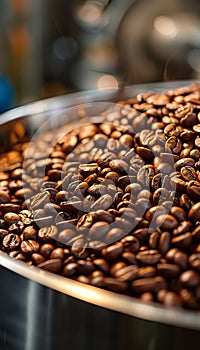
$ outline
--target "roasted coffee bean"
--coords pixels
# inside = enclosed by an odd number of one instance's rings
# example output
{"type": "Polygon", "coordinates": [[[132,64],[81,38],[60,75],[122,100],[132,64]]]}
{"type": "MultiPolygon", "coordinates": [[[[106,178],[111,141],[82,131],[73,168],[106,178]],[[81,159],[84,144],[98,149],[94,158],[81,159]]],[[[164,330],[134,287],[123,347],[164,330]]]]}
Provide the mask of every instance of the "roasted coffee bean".
{"type": "Polygon", "coordinates": [[[32,226],[27,226],[27,228],[26,226],[22,232],[23,236],[24,241],[25,240],[36,240],[37,234],[37,230],[32,226]]]}
{"type": "Polygon", "coordinates": [[[179,279],[181,284],[186,287],[192,288],[196,287],[199,283],[200,282],[200,278],[198,273],[192,270],[187,270],[189,271],[186,271],[181,274],[179,279]]]}
{"type": "Polygon", "coordinates": [[[195,180],[197,179],[197,175],[194,168],[187,166],[182,168],[181,168],[180,172],[182,177],[183,177],[184,180],[189,182],[190,181],[195,180]]]}
{"type": "Polygon", "coordinates": [[[148,265],[153,265],[157,264],[161,257],[161,254],[156,250],[144,250],[146,251],[141,251],[136,254],[136,258],[141,264],[148,265]]]}
{"type": "Polygon", "coordinates": [[[182,194],[180,198],[180,205],[186,212],[189,211],[192,205],[192,201],[191,200],[188,196],[187,194],[182,194]]]}
{"type": "Polygon", "coordinates": [[[177,264],[181,269],[185,270],[187,268],[188,264],[188,257],[185,253],[181,251],[176,248],[174,248],[170,250],[166,253],[166,259],[171,262],[177,264]]]}
{"type": "Polygon", "coordinates": [[[80,229],[89,228],[92,226],[94,219],[94,215],[87,213],[89,214],[83,214],[85,215],[81,216],[77,223],[77,227],[80,229]]]}
{"type": "Polygon", "coordinates": [[[109,229],[107,233],[105,238],[105,242],[109,244],[115,242],[116,242],[121,239],[125,234],[123,229],[122,231],[122,229],[118,227],[114,227],[114,228],[109,229]]]}
{"type": "Polygon", "coordinates": [[[87,248],[87,243],[85,243],[83,239],[78,239],[72,244],[71,251],[74,256],[79,259],[83,259],[87,257],[88,256],[88,252],[86,248],[87,248]]]}
{"type": "Polygon", "coordinates": [[[180,171],[181,169],[182,168],[187,166],[189,167],[193,167],[195,162],[194,159],[190,158],[183,158],[179,160],[175,163],[176,170],[180,171]]]}
{"type": "Polygon", "coordinates": [[[39,265],[41,263],[45,262],[45,259],[41,254],[37,253],[33,253],[31,256],[31,258],[33,262],[35,265],[39,265]]]}
{"type": "Polygon", "coordinates": [[[200,253],[194,253],[196,254],[192,254],[189,258],[189,263],[191,267],[199,271],[200,269],[200,253]]]}
{"type": "Polygon", "coordinates": [[[159,243],[158,246],[159,250],[163,256],[165,255],[170,248],[170,246],[171,236],[169,232],[162,232],[159,239],[159,243]]]}
{"type": "Polygon", "coordinates": [[[113,278],[109,277],[107,277],[103,279],[104,286],[105,288],[110,290],[114,292],[124,292],[127,288],[127,283],[118,279],[113,278]]]}
{"type": "Polygon", "coordinates": [[[188,232],[189,233],[185,233],[181,235],[174,237],[171,239],[171,243],[175,246],[179,248],[181,248],[185,249],[190,247],[192,242],[192,237],[190,233],[188,232]]]}
{"type": "Polygon", "coordinates": [[[9,226],[20,221],[20,219],[19,215],[13,212],[7,212],[4,216],[5,223],[9,226]]]}
{"type": "Polygon", "coordinates": [[[20,246],[21,251],[26,255],[27,254],[37,253],[39,251],[40,247],[39,243],[34,240],[30,240],[30,239],[26,241],[23,241],[20,246]]]}
{"type": "Polygon", "coordinates": [[[110,260],[112,261],[117,259],[121,254],[123,251],[123,244],[119,242],[116,243],[111,245],[105,248],[103,248],[102,253],[102,255],[105,259],[110,260]]]}
{"type": "Polygon", "coordinates": [[[151,266],[147,266],[145,267],[140,267],[138,271],[138,277],[141,278],[146,278],[153,277],[157,275],[157,269],[155,267],[151,266]]]}
{"type": "Polygon", "coordinates": [[[128,169],[129,169],[128,165],[125,161],[118,159],[114,159],[109,162],[109,167],[114,171],[118,173],[123,173],[121,174],[128,173],[128,169]]]}
{"type": "Polygon", "coordinates": [[[175,229],[178,225],[178,221],[177,220],[174,216],[167,214],[163,214],[159,215],[156,219],[156,223],[158,228],[159,227],[162,229],[171,230],[175,229]]]}
{"type": "MultiPolygon", "coordinates": [[[[192,238],[195,242],[199,242],[200,240],[200,227],[198,226],[192,231],[191,236],[192,234],[192,238]]],[[[190,230],[192,226],[191,224],[190,228],[190,230]]]]}
{"type": "Polygon", "coordinates": [[[190,181],[187,186],[187,190],[189,195],[193,198],[198,199],[200,198],[200,183],[197,181],[190,181]]]}
{"type": "Polygon", "coordinates": [[[10,201],[10,197],[8,193],[4,191],[1,191],[0,189],[0,202],[1,204],[6,203],[8,203],[10,201]]]}
{"type": "Polygon", "coordinates": [[[126,282],[130,282],[136,279],[138,275],[138,267],[134,265],[131,265],[123,267],[122,268],[117,270],[115,274],[115,278],[119,279],[121,281],[126,282]]]}
{"type": "Polygon", "coordinates": [[[168,291],[170,292],[166,292],[163,299],[163,304],[166,306],[174,307],[176,308],[180,308],[182,305],[182,301],[180,297],[174,292],[168,291]]]}
{"type": "Polygon", "coordinates": [[[200,221],[200,202],[199,202],[195,204],[191,207],[191,208],[189,212],[188,216],[190,220],[194,220],[196,223],[196,221],[200,221]]]}
{"type": "Polygon", "coordinates": [[[9,251],[17,249],[19,246],[21,241],[18,235],[11,233],[7,235],[3,238],[2,245],[5,250],[9,251]]]}
{"type": "Polygon", "coordinates": [[[62,267],[62,261],[59,259],[52,259],[48,260],[37,265],[38,267],[43,269],[49,272],[55,273],[59,273],[61,271],[62,267]]]}
{"type": "Polygon", "coordinates": [[[43,242],[52,242],[53,240],[57,238],[58,230],[56,226],[52,225],[48,227],[42,227],[38,232],[38,239],[42,241],[43,242]]]}
{"type": "Polygon", "coordinates": [[[174,206],[170,209],[170,214],[174,217],[179,221],[181,222],[187,219],[187,215],[185,211],[181,208],[174,206]]]}
{"type": "Polygon", "coordinates": [[[78,259],[77,266],[77,267],[79,274],[82,274],[87,276],[91,274],[94,270],[94,265],[91,261],[79,260],[78,259]]]}
{"type": "Polygon", "coordinates": [[[94,266],[102,271],[107,274],[109,271],[109,266],[108,262],[105,259],[99,258],[94,260],[93,261],[94,266]]]}
{"type": "Polygon", "coordinates": [[[0,239],[2,239],[6,236],[8,235],[8,231],[4,229],[0,229],[0,239]]]}
{"type": "Polygon", "coordinates": [[[105,221],[109,223],[112,223],[114,220],[113,216],[108,212],[104,210],[96,210],[98,211],[94,212],[95,213],[91,215],[94,215],[94,219],[97,221],[102,221],[106,222],[105,221]]]}
{"type": "Polygon", "coordinates": [[[181,270],[179,266],[175,264],[165,263],[160,263],[158,264],[157,265],[157,269],[160,274],[167,278],[171,278],[169,279],[176,278],[181,272],[181,270]]]}
{"type": "Polygon", "coordinates": [[[91,210],[94,211],[101,210],[105,210],[109,208],[112,204],[113,200],[111,196],[107,194],[105,194],[102,196],[94,202],[91,206],[91,210]]]}
{"type": "Polygon", "coordinates": [[[137,294],[141,294],[145,292],[154,292],[159,289],[163,289],[164,286],[166,286],[166,284],[165,280],[158,276],[159,277],[155,277],[143,278],[133,281],[131,285],[133,292],[135,292],[137,294]]]}

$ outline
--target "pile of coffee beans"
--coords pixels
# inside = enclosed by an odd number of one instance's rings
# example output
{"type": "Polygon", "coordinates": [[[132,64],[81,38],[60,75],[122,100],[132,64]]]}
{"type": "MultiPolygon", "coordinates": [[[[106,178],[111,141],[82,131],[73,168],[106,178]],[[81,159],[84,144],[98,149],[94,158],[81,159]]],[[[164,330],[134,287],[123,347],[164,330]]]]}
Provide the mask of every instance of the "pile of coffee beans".
{"type": "Polygon", "coordinates": [[[164,305],[200,311],[200,85],[193,85],[166,92],[141,94],[126,101],[119,101],[112,109],[102,114],[96,121],[83,124],[66,133],[61,128],[56,132],[48,132],[28,141],[16,136],[24,135],[23,125],[18,124],[18,128],[9,151],[5,152],[0,159],[0,250],[11,257],[50,272],[101,288],[139,298],[146,302],[156,302],[164,305]]]}

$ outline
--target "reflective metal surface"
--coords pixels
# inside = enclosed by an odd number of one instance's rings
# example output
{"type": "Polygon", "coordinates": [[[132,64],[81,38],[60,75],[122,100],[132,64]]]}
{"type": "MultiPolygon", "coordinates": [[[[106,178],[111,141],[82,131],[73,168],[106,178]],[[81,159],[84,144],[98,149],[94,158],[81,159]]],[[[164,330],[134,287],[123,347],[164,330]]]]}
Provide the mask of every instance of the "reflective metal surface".
{"type": "MultiPolygon", "coordinates": [[[[30,267],[21,262],[13,260],[0,252],[0,279],[1,283],[0,296],[0,350],[29,350],[78,349],[89,350],[104,349],[108,350],[117,349],[121,350],[132,349],[137,350],[188,349],[191,343],[194,348],[200,341],[200,315],[196,312],[163,308],[157,305],[147,305],[134,298],[127,297],[82,284],[78,282],[40,270],[35,267],[30,267]]],[[[122,92],[105,91],[101,93],[95,92],[73,95],[39,102],[14,110],[2,115],[0,132],[1,136],[6,138],[14,124],[19,118],[29,126],[30,130],[39,126],[43,120],[47,120],[53,111],[84,102],[113,100],[134,95],[143,91],[166,89],[189,84],[189,82],[175,82],[168,84],[156,84],[131,87],[122,92]]]]}

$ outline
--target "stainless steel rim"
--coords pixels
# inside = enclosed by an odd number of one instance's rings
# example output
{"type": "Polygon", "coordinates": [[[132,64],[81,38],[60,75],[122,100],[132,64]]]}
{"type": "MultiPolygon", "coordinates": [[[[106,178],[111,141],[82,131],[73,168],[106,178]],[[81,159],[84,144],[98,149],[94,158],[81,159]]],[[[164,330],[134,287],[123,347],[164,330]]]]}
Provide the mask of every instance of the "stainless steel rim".
{"type": "MultiPolygon", "coordinates": [[[[45,271],[33,266],[28,266],[24,263],[13,259],[0,251],[0,265],[26,278],[57,291],[83,301],[138,318],[190,329],[200,330],[200,314],[196,312],[163,307],[155,303],[147,304],[133,297],[129,297],[104,290],[88,285],[60,276],[45,271]]],[[[0,119],[0,126],[13,120],[30,115],[46,112],[53,110],[61,110],[76,103],[80,104],[95,101],[104,98],[108,99],[117,95],[119,91],[108,90],[103,92],[95,91],[89,91],[82,93],[76,93],[65,96],[57,97],[36,102],[17,108],[3,114],[0,119]]],[[[125,91],[125,96],[131,93],[133,96],[141,92],[146,92],[150,90],[160,91],[188,85],[192,82],[190,81],[176,81],[174,82],[147,84],[143,84],[127,87],[125,91]]]]}

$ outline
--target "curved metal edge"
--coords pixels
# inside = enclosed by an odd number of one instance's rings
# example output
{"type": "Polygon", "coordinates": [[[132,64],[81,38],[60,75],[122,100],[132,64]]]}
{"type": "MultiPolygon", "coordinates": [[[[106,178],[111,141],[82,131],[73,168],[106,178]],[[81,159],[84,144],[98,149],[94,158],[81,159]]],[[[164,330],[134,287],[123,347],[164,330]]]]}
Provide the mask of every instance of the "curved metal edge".
{"type": "MultiPolygon", "coordinates": [[[[24,277],[42,285],[78,299],[86,302],[134,317],[142,319],[194,330],[200,330],[200,314],[187,310],[181,310],[173,308],[165,308],[155,303],[149,304],[143,302],[133,297],[126,296],[101,289],[88,285],[39,269],[34,266],[28,266],[24,263],[13,259],[0,251],[0,265],[24,277]]],[[[183,80],[185,81],[176,81],[164,83],[159,83],[140,84],[126,87],[125,91],[115,90],[105,90],[101,91],[95,90],[88,91],[55,97],[41,101],[36,102],[20,107],[14,109],[5,113],[0,116],[0,125],[30,115],[51,111],[56,109],[61,110],[70,106],[95,101],[99,101],[103,98],[109,99],[119,97],[122,93],[123,99],[131,93],[134,97],[137,94],[147,92],[151,90],[156,92],[190,85],[192,83],[200,83],[200,81],[183,80]]]]}
{"type": "Polygon", "coordinates": [[[141,84],[132,85],[128,86],[124,89],[113,89],[93,90],[89,90],[81,92],[77,92],[60,96],[50,98],[30,103],[26,105],[20,106],[10,110],[0,115],[0,125],[4,124],[17,118],[28,116],[34,114],[39,114],[45,112],[59,110],[72,106],[75,104],[77,105],[86,103],[95,101],[101,101],[105,99],[108,100],[112,98],[114,99],[119,98],[125,94],[129,95],[130,92],[135,95],[143,92],[147,92],[153,90],[157,92],[165,90],[173,89],[184,86],[189,85],[192,83],[199,83],[200,85],[200,80],[176,80],[178,81],[161,82],[141,84]]]}
{"type": "Polygon", "coordinates": [[[165,308],[154,303],[150,304],[145,303],[133,297],[126,296],[105,290],[60,276],[40,269],[34,266],[28,266],[23,262],[12,259],[5,254],[0,252],[0,265],[28,279],[54,290],[83,301],[118,312],[137,318],[161,323],[194,330],[200,330],[200,316],[194,312],[185,310],[181,310],[173,308],[165,308]]]}

